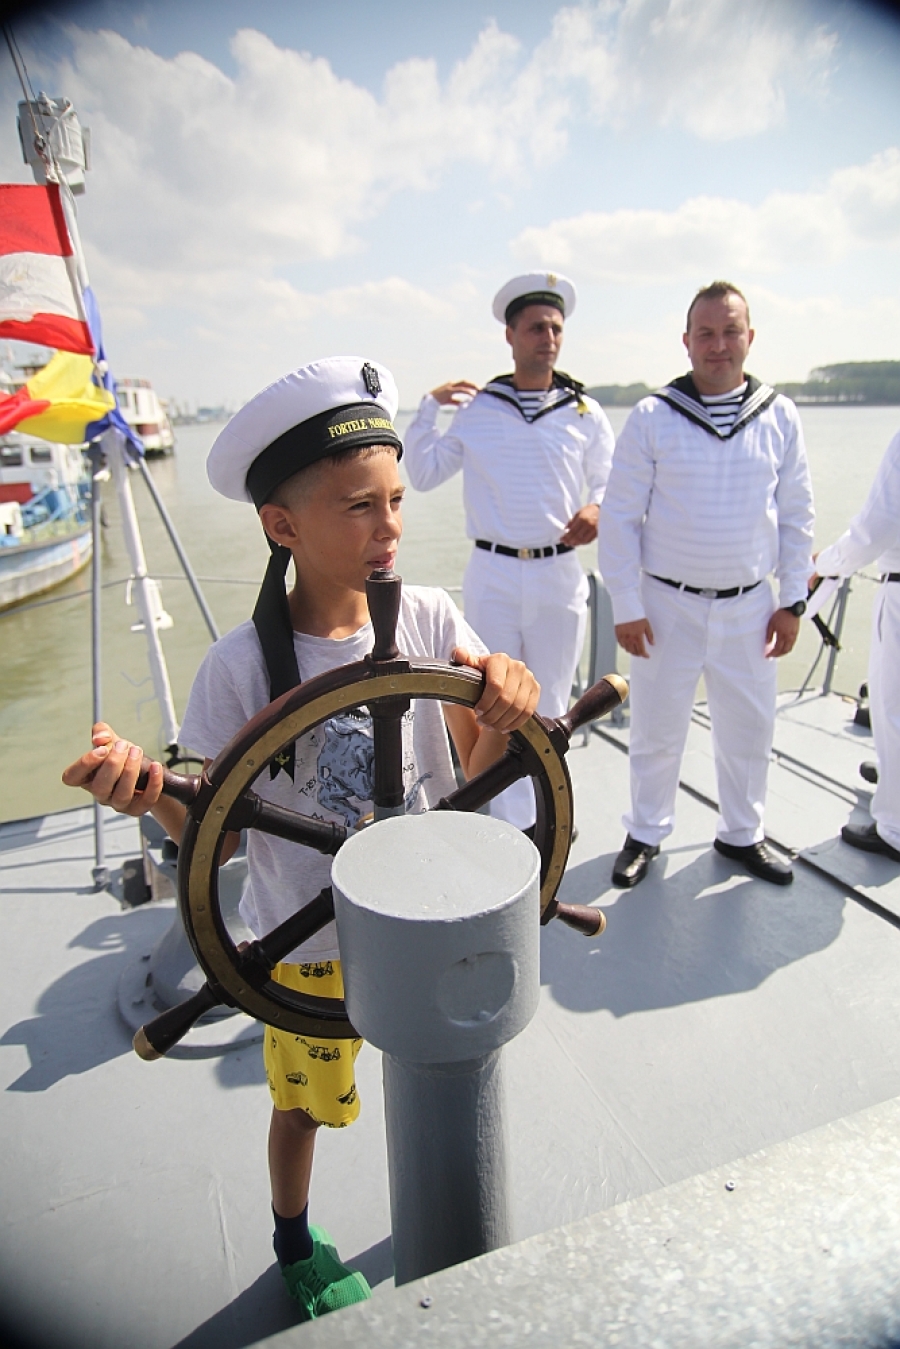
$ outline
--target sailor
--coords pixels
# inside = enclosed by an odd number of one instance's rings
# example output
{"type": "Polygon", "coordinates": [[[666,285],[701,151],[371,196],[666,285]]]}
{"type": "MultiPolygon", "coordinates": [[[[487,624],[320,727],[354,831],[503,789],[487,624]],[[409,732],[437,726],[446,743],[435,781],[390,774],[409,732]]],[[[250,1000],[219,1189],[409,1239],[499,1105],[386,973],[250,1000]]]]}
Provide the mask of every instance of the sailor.
{"type": "Polygon", "coordinates": [[[693,370],[636,404],[620,436],[604,505],[604,525],[599,544],[600,567],[612,599],[617,640],[631,656],[631,810],[623,821],[628,832],[613,869],[613,884],[625,888],[637,885],[673,828],[679,771],[698,681],[704,677],[711,718],[720,810],[714,848],[765,881],[789,885],[793,871],[773,855],[763,840],[763,809],[776,703],[776,659],[793,649],[805,607],[813,524],[812,494],[800,420],[794,404],[743,370],[754,337],[745,296],[731,282],[717,281],[699,291],[689,307],[683,340],[693,370]],[[776,600],[768,577],[774,575],[780,591],[776,600]]]}
{"type": "MultiPolygon", "coordinates": [[[[574,674],[582,650],[586,619],[587,580],[574,548],[594,541],[615,441],[606,415],[575,379],[555,369],[566,320],[574,310],[577,295],[571,281],[557,273],[531,272],[508,281],[493,299],[493,316],[504,325],[513,360],[514,372],[491,379],[483,388],[463,379],[440,385],[425,396],[405,436],[406,466],[413,487],[428,492],[462,469],[467,533],[475,544],[463,580],[465,616],[486,643],[526,662],[541,684],[540,713],[558,717],[567,709],[574,674]],[[442,434],[436,425],[441,406],[457,408],[451,427],[442,434]]],[[[534,824],[534,800],[529,782],[517,784],[494,801],[491,812],[525,830],[534,824]]]]}
{"type": "Polygon", "coordinates": [[[871,722],[878,762],[877,785],[871,804],[872,823],[862,826],[847,824],[842,829],[842,839],[853,847],[882,854],[900,863],[900,431],[888,446],[864,505],[837,542],[823,550],[815,560],[818,575],[846,577],[873,561],[882,576],[874,606],[869,663],[869,689],[871,722]]]}

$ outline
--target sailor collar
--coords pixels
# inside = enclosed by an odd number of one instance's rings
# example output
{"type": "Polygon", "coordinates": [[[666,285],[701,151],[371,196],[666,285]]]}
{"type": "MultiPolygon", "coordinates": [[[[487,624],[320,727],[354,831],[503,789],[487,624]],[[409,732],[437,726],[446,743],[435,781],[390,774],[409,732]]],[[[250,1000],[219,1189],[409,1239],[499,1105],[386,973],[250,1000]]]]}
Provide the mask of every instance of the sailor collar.
{"type": "Polygon", "coordinates": [[[748,375],[740,409],[730,428],[724,432],[717,427],[702,400],[691,375],[687,374],[674,380],[656,391],[656,395],[688,419],[722,440],[729,439],[767,408],[777,396],[775,389],[752,376],[748,375]]]}
{"type": "Polygon", "coordinates": [[[530,424],[551,412],[575,402],[579,415],[584,416],[588,410],[584,398],[584,385],[565,372],[554,370],[552,374],[552,382],[544,404],[534,417],[527,418],[516,396],[513,374],[505,374],[495,377],[487,382],[480,391],[507,403],[516,409],[522,418],[530,424]]]}

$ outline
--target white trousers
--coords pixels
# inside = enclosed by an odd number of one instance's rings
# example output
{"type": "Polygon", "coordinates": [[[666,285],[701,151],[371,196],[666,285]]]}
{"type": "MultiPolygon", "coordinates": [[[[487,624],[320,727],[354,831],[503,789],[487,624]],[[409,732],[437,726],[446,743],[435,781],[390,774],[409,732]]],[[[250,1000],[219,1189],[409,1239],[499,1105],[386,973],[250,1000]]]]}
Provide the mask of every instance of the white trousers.
{"type": "MultiPolygon", "coordinates": [[[[503,652],[526,663],[541,685],[538,712],[551,718],[561,715],[568,707],[572,683],[584,642],[588,582],[575,552],[544,558],[522,560],[473,549],[463,580],[464,616],[492,652],[503,652]]],[[[524,829],[535,821],[533,789],[528,781],[517,783],[493,801],[490,813],[524,829]]]]}
{"type": "Polygon", "coordinates": [[[880,836],[894,848],[900,849],[900,582],[885,582],[879,587],[874,606],[869,665],[870,706],[873,734],[878,762],[879,779],[872,803],[871,812],[880,836]]]}
{"type": "Polygon", "coordinates": [[[648,659],[631,659],[631,725],[630,748],[631,812],[622,819],[628,832],[639,841],[656,846],[672,832],[679,773],[698,682],[704,677],[712,727],[712,738],[720,809],[716,836],[734,846],[747,846],[763,838],[763,811],[776,705],[776,662],[764,656],[766,625],[776,606],[767,580],[750,592],[725,600],[686,594],[644,575],[642,579],[643,602],[656,641],[648,659]]]}

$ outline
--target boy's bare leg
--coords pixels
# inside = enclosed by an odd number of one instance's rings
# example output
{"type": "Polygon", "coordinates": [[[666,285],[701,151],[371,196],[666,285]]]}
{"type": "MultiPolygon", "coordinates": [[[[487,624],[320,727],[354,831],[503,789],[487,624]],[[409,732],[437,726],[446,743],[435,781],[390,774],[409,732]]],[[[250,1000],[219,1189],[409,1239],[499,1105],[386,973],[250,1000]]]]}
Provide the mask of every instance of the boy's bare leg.
{"type": "Polygon", "coordinates": [[[300,1215],[307,1206],[316,1135],[319,1126],[301,1108],[285,1111],[273,1108],[268,1141],[268,1154],[273,1208],[279,1216],[289,1219],[300,1215]]]}

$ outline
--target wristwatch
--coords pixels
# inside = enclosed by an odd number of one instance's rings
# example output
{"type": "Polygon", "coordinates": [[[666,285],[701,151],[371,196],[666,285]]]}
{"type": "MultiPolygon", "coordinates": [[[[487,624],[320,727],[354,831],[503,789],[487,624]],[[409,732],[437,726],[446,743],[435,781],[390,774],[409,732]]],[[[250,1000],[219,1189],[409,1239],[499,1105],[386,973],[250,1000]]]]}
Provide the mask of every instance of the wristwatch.
{"type": "Polygon", "coordinates": [[[806,612],[807,606],[807,602],[801,599],[790,606],[785,606],[786,611],[799,618],[806,612]]]}

